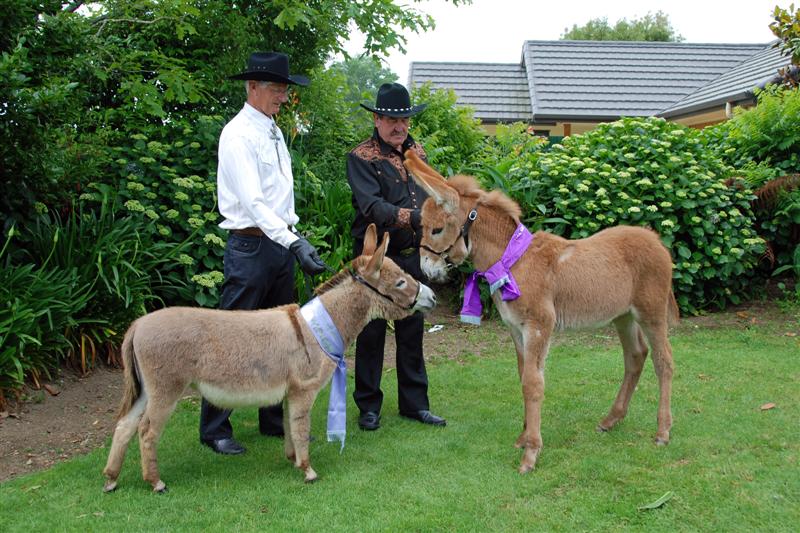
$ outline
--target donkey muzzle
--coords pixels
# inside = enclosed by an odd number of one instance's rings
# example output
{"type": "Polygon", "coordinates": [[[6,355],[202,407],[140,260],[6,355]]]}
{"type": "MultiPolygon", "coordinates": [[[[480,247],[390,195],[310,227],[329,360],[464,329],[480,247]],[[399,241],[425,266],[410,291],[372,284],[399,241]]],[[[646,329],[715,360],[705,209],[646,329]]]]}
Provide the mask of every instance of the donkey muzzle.
{"type": "Polygon", "coordinates": [[[429,280],[437,282],[443,282],[447,280],[448,276],[448,265],[445,259],[440,256],[424,254],[421,257],[420,265],[423,272],[429,280]]]}
{"type": "Polygon", "coordinates": [[[425,313],[433,309],[437,303],[435,294],[433,290],[423,283],[419,283],[419,290],[413,306],[413,311],[420,311],[425,313]]]}

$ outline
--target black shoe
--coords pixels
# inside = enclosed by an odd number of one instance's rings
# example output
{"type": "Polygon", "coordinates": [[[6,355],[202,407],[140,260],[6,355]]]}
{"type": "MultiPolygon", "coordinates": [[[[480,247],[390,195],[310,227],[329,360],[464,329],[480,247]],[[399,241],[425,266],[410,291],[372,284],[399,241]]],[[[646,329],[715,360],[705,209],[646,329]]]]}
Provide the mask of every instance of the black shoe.
{"type": "Polygon", "coordinates": [[[201,439],[201,443],[210,448],[216,453],[228,455],[235,455],[244,453],[247,449],[232,438],[224,438],[222,439],[217,439],[206,441],[201,439]]]}
{"type": "Polygon", "coordinates": [[[422,410],[410,413],[405,413],[401,412],[400,415],[404,417],[416,420],[422,423],[437,426],[446,426],[446,420],[438,416],[433,414],[428,410],[422,410]]]}
{"type": "Polygon", "coordinates": [[[380,426],[380,413],[373,411],[365,411],[360,414],[358,422],[359,426],[363,430],[372,431],[377,430],[380,426]]]}

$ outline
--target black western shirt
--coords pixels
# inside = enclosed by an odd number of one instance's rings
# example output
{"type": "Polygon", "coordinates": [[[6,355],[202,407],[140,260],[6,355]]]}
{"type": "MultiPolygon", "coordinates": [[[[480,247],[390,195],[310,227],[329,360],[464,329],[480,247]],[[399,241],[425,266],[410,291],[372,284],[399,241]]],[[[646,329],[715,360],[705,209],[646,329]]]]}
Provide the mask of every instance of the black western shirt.
{"type": "MultiPolygon", "coordinates": [[[[371,138],[361,143],[347,155],[347,176],[352,192],[353,206],[356,212],[351,233],[355,240],[356,253],[360,253],[366,229],[370,223],[376,223],[379,241],[387,230],[390,236],[389,255],[405,254],[419,248],[421,238],[420,211],[427,194],[410,176],[403,165],[404,155],[380,139],[376,128],[371,138]]],[[[402,147],[403,152],[413,149],[421,159],[426,160],[425,152],[409,134],[402,147]]]]}

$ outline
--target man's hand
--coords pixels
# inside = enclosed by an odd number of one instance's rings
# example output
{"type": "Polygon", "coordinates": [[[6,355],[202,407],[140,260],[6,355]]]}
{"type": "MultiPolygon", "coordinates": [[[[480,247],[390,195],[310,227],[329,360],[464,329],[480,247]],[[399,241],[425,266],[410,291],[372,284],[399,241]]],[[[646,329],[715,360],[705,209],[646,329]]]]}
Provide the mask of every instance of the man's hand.
{"type": "Polygon", "coordinates": [[[290,245],[289,250],[296,256],[302,270],[309,275],[315,275],[323,272],[329,268],[320,258],[315,247],[308,242],[305,238],[300,237],[290,245]]]}
{"type": "Polygon", "coordinates": [[[421,232],[422,228],[421,223],[421,209],[412,209],[410,216],[410,223],[412,227],[415,232],[421,232]]]}

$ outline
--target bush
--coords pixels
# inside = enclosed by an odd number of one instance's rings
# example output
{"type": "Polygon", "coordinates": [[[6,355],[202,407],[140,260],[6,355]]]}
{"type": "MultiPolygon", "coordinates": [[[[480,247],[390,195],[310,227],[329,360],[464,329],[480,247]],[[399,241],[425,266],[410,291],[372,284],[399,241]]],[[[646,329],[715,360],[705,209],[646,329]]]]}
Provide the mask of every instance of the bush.
{"type": "MultiPolygon", "coordinates": [[[[167,305],[196,304],[209,307],[217,306],[218,288],[222,281],[223,259],[226,233],[217,226],[220,216],[216,207],[216,174],[218,137],[222,127],[222,117],[200,116],[194,124],[183,123],[154,127],[132,134],[130,144],[112,148],[111,179],[119,202],[152,233],[145,238],[168,250],[177,247],[191,249],[191,254],[175,254],[158,263],[158,270],[151,272],[157,283],[156,294],[167,305]]],[[[91,190],[80,197],[85,200],[98,201],[103,197],[102,184],[93,184],[91,190]]]]}
{"type": "MultiPolygon", "coordinates": [[[[112,196],[105,196],[95,211],[81,204],[63,219],[53,213],[44,213],[24,232],[26,263],[46,266],[55,270],[72,273],[78,285],[87,287],[89,292],[88,302],[72,316],[79,325],[71,339],[74,346],[87,344],[94,353],[105,347],[110,356],[130,323],[151,308],[163,305],[156,294],[156,289],[166,282],[157,274],[163,270],[162,265],[171,261],[184,250],[180,245],[152,242],[154,222],[147,223],[138,217],[115,211],[112,196]]],[[[74,353],[82,367],[91,366],[84,351],[74,353]]]]}
{"type": "Polygon", "coordinates": [[[758,103],[756,107],[745,110],[739,108],[732,119],[703,131],[703,137],[709,149],[719,155],[726,163],[735,166],[757,195],[753,205],[757,221],[758,233],[768,242],[768,269],[780,272],[793,271],[800,243],[800,91],[772,87],[758,93],[758,103]]]}
{"type": "Polygon", "coordinates": [[[707,140],[707,146],[729,164],[737,168],[742,168],[750,162],[764,163],[777,169],[779,174],[800,173],[800,90],[787,90],[771,86],[766,90],[758,92],[756,107],[747,109],[737,108],[732,119],[704,130],[703,135],[707,140]]]}
{"type": "Polygon", "coordinates": [[[421,113],[412,118],[410,133],[425,149],[429,164],[440,171],[444,175],[451,175],[473,165],[477,160],[485,135],[478,120],[474,119],[472,110],[468,107],[455,106],[457,98],[454,90],[436,90],[428,83],[422,86],[414,88],[411,95],[413,104],[428,103],[427,108],[421,113]]]}
{"type": "Polygon", "coordinates": [[[79,279],[75,271],[56,268],[51,263],[57,248],[57,233],[51,242],[49,252],[39,266],[29,263],[18,267],[11,259],[10,244],[16,233],[12,227],[0,253],[0,323],[0,408],[5,401],[5,391],[18,389],[23,385],[25,377],[29,376],[36,380],[43,374],[49,377],[52,370],[56,369],[67,355],[72,345],[70,331],[82,322],[77,317],[85,307],[91,296],[89,284],[79,279]]]}
{"type": "Polygon", "coordinates": [[[693,312],[710,306],[723,307],[730,302],[736,303],[753,288],[747,281],[764,249],[763,242],[755,233],[753,216],[749,203],[753,196],[743,181],[728,186],[722,181],[734,172],[704,148],[699,132],[659,119],[624,119],[613,123],[603,124],[589,133],[568,137],[548,150],[536,149],[524,153],[510,169],[503,188],[523,206],[523,212],[534,213],[534,222],[540,222],[543,214],[552,218],[544,224],[551,231],[569,238],[584,238],[608,226],[626,224],[653,227],[672,251],[675,264],[673,287],[682,310],[693,312]]]}

